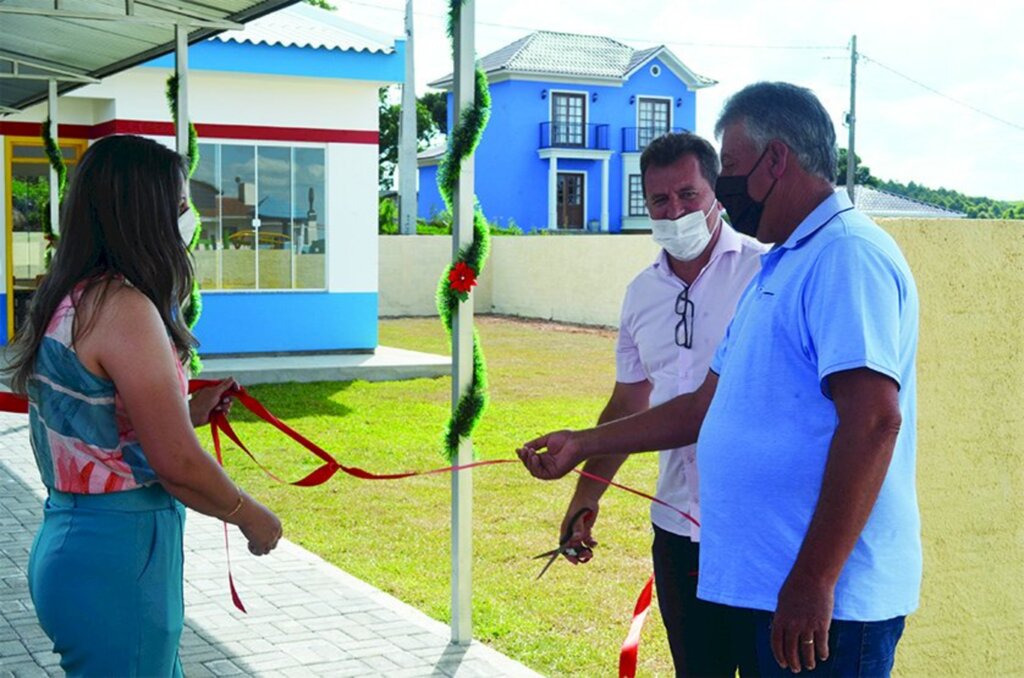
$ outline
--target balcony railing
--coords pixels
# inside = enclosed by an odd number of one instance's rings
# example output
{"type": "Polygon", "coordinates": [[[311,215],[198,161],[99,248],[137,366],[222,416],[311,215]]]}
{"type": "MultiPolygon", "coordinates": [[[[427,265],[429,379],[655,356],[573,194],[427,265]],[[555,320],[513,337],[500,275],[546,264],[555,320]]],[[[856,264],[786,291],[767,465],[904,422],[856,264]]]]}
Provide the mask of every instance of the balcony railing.
{"type": "Polygon", "coordinates": [[[595,150],[609,150],[609,126],[605,124],[590,124],[555,122],[541,122],[540,128],[539,148],[569,148],[595,150]]]}
{"type": "Polygon", "coordinates": [[[659,136],[667,132],[678,133],[689,132],[689,130],[682,128],[675,128],[667,129],[663,127],[626,127],[622,129],[622,152],[642,152],[650,142],[659,136]]]}

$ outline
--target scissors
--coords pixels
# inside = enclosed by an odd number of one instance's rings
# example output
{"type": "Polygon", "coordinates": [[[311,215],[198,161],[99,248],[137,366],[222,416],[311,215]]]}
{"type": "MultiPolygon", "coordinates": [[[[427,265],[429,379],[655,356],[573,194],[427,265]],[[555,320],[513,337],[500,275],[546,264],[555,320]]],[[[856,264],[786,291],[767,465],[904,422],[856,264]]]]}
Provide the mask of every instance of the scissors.
{"type": "Polygon", "coordinates": [[[536,578],[538,580],[542,577],[559,556],[563,554],[577,556],[576,550],[566,545],[572,537],[573,529],[577,521],[587,517],[594,512],[588,508],[582,508],[573,515],[565,531],[561,537],[558,547],[534,556],[534,559],[548,558],[548,560],[536,578]]]}

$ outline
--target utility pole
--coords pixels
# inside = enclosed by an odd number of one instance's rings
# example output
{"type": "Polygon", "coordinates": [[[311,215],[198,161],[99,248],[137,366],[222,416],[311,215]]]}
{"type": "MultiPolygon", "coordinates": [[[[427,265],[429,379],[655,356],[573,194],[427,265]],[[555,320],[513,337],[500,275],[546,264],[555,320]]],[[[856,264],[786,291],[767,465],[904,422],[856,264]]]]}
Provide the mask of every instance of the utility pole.
{"type": "Polygon", "coordinates": [[[848,142],[846,186],[851,202],[855,202],[855,173],[856,169],[855,138],[856,117],[855,113],[856,99],[856,70],[858,58],[857,45],[857,37],[853,34],[850,45],[851,70],[850,95],[850,106],[846,118],[849,133],[848,142]]]}
{"type": "Polygon", "coordinates": [[[402,89],[401,111],[399,133],[399,215],[400,233],[404,235],[416,235],[417,194],[416,189],[417,174],[416,169],[417,134],[417,106],[415,93],[413,27],[413,0],[407,0],[405,14],[406,51],[405,60],[405,78],[402,89]]]}

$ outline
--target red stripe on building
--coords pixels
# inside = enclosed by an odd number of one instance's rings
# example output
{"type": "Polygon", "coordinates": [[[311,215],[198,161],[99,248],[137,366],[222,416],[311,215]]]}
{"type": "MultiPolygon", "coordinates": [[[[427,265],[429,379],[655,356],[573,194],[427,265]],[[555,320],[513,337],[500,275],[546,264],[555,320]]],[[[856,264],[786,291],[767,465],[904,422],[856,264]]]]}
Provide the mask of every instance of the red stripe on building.
{"type": "MultiPolygon", "coordinates": [[[[14,136],[41,137],[41,122],[30,122],[0,121],[0,134],[14,136]]],[[[93,138],[92,133],[93,127],[87,125],[61,124],[58,127],[58,136],[77,139],[88,138],[93,138]]]]}
{"type": "MultiPolygon", "coordinates": [[[[195,123],[200,139],[206,138],[278,141],[365,144],[378,145],[379,133],[374,130],[359,130],[281,127],[195,123]]],[[[60,124],[57,137],[95,139],[114,134],[132,134],[174,137],[174,125],[169,122],[130,120],[111,120],[91,126],[60,124]]],[[[41,136],[40,123],[24,122],[0,122],[0,134],[16,136],[41,136]]]]}

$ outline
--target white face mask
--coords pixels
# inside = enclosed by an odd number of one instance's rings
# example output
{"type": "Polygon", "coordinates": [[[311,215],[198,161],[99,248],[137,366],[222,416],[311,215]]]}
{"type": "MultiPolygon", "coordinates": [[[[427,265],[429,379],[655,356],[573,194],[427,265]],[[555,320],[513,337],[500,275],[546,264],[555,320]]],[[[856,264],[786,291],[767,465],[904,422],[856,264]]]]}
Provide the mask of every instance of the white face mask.
{"type": "Polygon", "coordinates": [[[197,228],[197,223],[194,209],[190,206],[184,213],[179,216],[178,223],[179,232],[186,249],[191,243],[197,228]]]}
{"type": "MultiPolygon", "coordinates": [[[[716,205],[713,199],[707,212],[695,211],[684,215],[676,219],[650,219],[653,240],[663,248],[672,258],[682,261],[690,261],[700,256],[707,246],[713,235],[712,231],[707,228],[707,220],[716,205]]],[[[715,229],[721,221],[720,214],[715,229]]]]}

